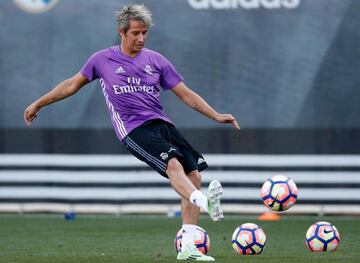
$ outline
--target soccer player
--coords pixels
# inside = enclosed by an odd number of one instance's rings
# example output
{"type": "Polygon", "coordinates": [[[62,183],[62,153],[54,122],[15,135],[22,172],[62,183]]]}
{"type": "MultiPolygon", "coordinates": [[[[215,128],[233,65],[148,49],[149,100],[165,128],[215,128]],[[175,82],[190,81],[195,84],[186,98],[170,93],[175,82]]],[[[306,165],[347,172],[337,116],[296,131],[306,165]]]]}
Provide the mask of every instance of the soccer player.
{"type": "Polygon", "coordinates": [[[201,185],[201,171],[207,168],[207,164],[202,155],[194,149],[178,131],[170,119],[164,112],[159,100],[160,86],[164,90],[170,90],[187,105],[209,118],[221,123],[231,123],[236,129],[240,128],[235,118],[229,114],[221,114],[216,111],[202,98],[185,85],[182,77],[168,60],[160,54],[144,47],[148,32],[152,24],[152,13],[143,5],[126,5],[117,14],[118,33],[122,43],[100,51],[92,55],[78,73],[72,77],[63,81],[47,93],[28,106],[24,113],[24,120],[28,126],[37,116],[40,109],[45,106],[69,97],[78,91],[86,84],[94,80],[99,79],[113,126],[117,136],[131,154],[146,163],[163,176],[168,178],[173,189],[182,197],[181,206],[182,210],[183,230],[182,248],[177,257],[178,260],[214,261],[212,257],[204,255],[195,248],[194,241],[195,234],[201,208],[208,212],[213,221],[220,221],[224,216],[219,202],[223,192],[220,181],[214,180],[210,183],[206,196],[199,190],[201,185]]]}

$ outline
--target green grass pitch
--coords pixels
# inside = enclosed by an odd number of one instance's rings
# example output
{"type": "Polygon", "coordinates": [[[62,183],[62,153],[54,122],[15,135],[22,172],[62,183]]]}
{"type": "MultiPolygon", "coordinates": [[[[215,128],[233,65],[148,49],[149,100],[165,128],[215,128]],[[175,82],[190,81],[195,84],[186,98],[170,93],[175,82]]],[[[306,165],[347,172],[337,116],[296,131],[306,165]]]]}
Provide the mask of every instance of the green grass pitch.
{"type": "MultiPolygon", "coordinates": [[[[181,223],[180,218],[168,218],[164,216],[143,216],[139,215],[125,216],[78,216],[74,221],[65,221],[61,215],[0,215],[0,262],[10,263],[15,262],[67,262],[125,262],[177,262],[173,241],[181,223]]],[[[214,256],[217,262],[307,262],[360,262],[360,221],[358,217],[309,217],[287,216],[276,222],[258,222],[255,217],[235,216],[227,216],[224,221],[217,223],[211,222],[207,217],[202,216],[200,226],[207,230],[210,236],[211,244],[209,255],[214,256]],[[263,228],[267,236],[267,244],[262,254],[257,256],[241,256],[234,253],[231,244],[231,236],[234,229],[239,225],[248,222],[257,223],[263,228]],[[307,229],[313,222],[325,220],[331,222],[338,228],[341,236],[341,242],[337,251],[330,253],[310,253],[305,246],[304,237],[307,229]]]]}

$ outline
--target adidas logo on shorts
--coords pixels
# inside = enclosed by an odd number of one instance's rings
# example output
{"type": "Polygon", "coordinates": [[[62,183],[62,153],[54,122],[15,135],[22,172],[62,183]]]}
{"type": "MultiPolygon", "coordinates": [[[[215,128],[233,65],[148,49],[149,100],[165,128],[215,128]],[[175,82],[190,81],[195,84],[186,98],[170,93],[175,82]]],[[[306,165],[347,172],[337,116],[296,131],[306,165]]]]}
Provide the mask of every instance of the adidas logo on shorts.
{"type": "Polygon", "coordinates": [[[197,163],[198,165],[205,162],[206,161],[202,158],[199,158],[197,163]]]}

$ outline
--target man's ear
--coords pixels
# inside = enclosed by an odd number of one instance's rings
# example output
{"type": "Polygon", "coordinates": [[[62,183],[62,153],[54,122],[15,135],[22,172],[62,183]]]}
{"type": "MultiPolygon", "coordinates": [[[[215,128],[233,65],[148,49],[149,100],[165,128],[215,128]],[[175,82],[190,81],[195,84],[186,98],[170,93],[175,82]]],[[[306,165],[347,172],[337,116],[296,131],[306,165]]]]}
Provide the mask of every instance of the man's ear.
{"type": "Polygon", "coordinates": [[[121,40],[125,34],[123,29],[118,29],[118,35],[120,38],[121,40]]]}

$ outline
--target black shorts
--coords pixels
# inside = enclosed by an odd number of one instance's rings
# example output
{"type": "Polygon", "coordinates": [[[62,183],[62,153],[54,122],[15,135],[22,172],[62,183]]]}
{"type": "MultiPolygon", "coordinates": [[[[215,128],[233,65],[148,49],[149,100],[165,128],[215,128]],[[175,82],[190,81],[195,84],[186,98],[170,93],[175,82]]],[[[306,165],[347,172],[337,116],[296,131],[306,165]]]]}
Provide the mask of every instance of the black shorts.
{"type": "Polygon", "coordinates": [[[168,161],[175,156],[182,165],[186,174],[187,174],[195,170],[201,171],[207,168],[208,166],[202,155],[198,152],[194,150],[191,146],[175,127],[175,126],[162,120],[156,119],[147,122],[131,131],[124,139],[123,142],[130,153],[147,164],[163,176],[168,178],[166,173],[168,161]]]}

